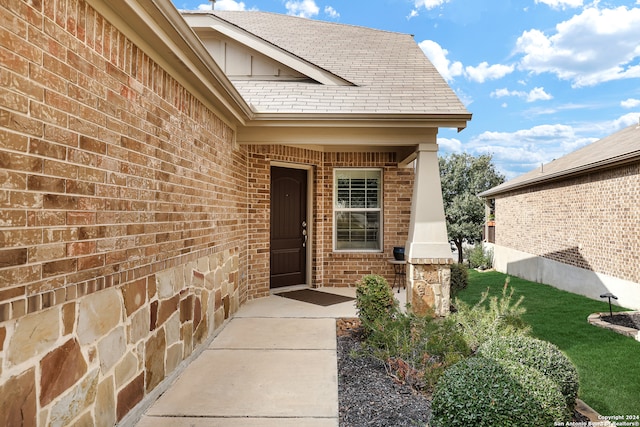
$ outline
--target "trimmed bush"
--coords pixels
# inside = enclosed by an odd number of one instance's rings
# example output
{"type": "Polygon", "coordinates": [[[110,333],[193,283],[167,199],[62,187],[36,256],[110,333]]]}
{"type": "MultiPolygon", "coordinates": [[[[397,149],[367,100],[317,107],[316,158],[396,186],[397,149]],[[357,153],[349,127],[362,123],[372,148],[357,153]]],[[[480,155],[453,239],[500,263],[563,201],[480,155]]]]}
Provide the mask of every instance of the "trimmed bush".
{"type": "Polygon", "coordinates": [[[460,291],[466,288],[468,284],[468,271],[467,267],[463,264],[459,263],[451,264],[451,297],[453,297],[460,291]]]}
{"type": "Polygon", "coordinates": [[[356,292],[356,307],[358,312],[358,316],[362,323],[365,334],[368,335],[374,330],[378,328],[376,325],[385,323],[396,316],[399,311],[399,304],[395,298],[392,291],[384,277],[377,275],[366,275],[361,281],[357,283],[356,292]]]}
{"type": "Polygon", "coordinates": [[[518,362],[538,370],[557,383],[566,401],[567,407],[573,410],[577,396],[579,386],[577,369],[569,359],[556,346],[551,343],[528,336],[510,336],[508,337],[495,337],[488,340],[478,348],[478,354],[486,358],[518,362]]]}
{"type": "Polygon", "coordinates": [[[550,426],[557,422],[569,421],[570,417],[565,405],[565,401],[556,383],[536,369],[511,361],[498,361],[481,357],[473,357],[462,361],[446,370],[439,380],[432,402],[432,417],[430,423],[431,427],[450,427],[541,426],[550,426]]]}

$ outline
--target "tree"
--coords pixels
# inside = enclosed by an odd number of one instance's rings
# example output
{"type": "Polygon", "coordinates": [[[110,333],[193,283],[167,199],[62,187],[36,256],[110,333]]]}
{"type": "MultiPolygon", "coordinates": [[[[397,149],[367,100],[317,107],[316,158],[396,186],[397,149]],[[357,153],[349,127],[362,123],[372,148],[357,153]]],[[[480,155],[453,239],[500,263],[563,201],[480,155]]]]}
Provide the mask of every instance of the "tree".
{"type": "Polygon", "coordinates": [[[443,200],[449,240],[454,243],[458,251],[458,262],[463,262],[462,246],[463,242],[476,242],[481,239],[485,213],[483,201],[478,194],[504,182],[505,177],[496,171],[491,155],[486,154],[476,157],[465,153],[463,154],[452,154],[448,156],[439,158],[440,175],[442,184],[443,200]]]}

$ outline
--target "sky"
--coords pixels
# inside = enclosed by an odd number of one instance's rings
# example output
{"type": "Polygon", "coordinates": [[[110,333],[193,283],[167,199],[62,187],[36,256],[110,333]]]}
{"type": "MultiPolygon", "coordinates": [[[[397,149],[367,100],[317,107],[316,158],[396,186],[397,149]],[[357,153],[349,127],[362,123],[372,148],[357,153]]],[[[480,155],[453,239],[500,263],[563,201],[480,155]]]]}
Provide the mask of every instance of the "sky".
{"type": "MultiPolygon", "coordinates": [[[[497,170],[510,179],[640,121],[640,0],[583,1],[579,0],[217,0],[215,10],[255,10],[294,15],[307,18],[410,34],[449,84],[473,116],[466,129],[459,133],[454,129],[441,129],[437,138],[441,155],[452,153],[491,154],[497,170]]],[[[177,9],[198,10],[211,9],[211,3],[205,0],[172,0],[177,9]]]]}

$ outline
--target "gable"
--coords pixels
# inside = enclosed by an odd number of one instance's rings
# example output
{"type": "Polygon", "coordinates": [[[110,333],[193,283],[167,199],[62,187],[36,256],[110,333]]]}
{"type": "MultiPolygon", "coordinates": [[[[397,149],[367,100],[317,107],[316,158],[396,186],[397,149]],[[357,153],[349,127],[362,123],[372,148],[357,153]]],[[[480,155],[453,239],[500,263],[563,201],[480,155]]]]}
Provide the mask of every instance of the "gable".
{"type": "Polygon", "coordinates": [[[221,68],[230,70],[231,74],[227,74],[228,78],[250,77],[257,78],[261,75],[264,80],[270,74],[272,80],[297,81],[307,80],[329,86],[353,85],[352,83],[304,58],[297,55],[255,34],[229,22],[212,13],[183,12],[183,17],[196,33],[221,68]]]}
{"type": "Polygon", "coordinates": [[[200,37],[206,49],[209,51],[213,58],[223,71],[231,80],[244,79],[269,80],[309,80],[308,76],[289,67],[261,53],[222,35],[222,34],[211,31],[204,34],[200,37]]]}

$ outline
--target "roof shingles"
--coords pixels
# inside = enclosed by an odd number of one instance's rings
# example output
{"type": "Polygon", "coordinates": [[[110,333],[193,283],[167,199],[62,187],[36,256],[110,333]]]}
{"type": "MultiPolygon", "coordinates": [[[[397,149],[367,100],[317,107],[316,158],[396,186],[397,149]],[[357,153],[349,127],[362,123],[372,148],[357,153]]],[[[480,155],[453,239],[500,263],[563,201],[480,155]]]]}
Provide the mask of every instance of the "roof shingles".
{"type": "Polygon", "coordinates": [[[469,114],[453,91],[429,61],[410,35],[342,24],[338,24],[264,12],[243,12],[214,11],[215,16],[351,83],[343,86],[324,85],[309,81],[247,80],[234,79],[233,83],[246,100],[257,112],[270,113],[319,113],[446,114],[469,114]]]}

